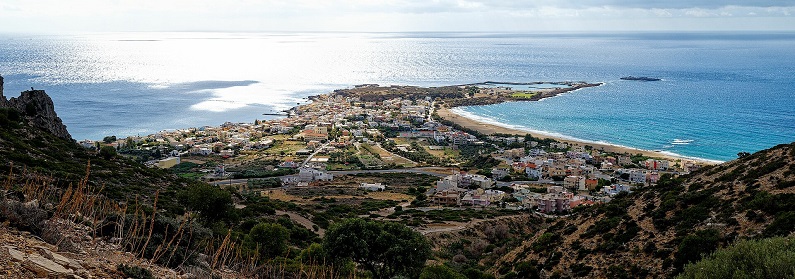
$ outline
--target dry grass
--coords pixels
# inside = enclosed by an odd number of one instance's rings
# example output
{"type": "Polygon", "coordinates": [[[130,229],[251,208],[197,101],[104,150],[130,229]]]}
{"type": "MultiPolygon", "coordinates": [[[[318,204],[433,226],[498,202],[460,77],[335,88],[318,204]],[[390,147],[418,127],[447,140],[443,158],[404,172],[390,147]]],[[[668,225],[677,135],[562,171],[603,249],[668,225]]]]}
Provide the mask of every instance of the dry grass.
{"type": "Polygon", "coordinates": [[[368,192],[367,197],[380,200],[388,200],[397,201],[399,202],[405,200],[409,200],[409,201],[414,199],[414,196],[409,195],[401,193],[387,192],[368,192]]]}
{"type": "Polygon", "coordinates": [[[270,199],[283,201],[294,202],[298,204],[304,204],[307,202],[301,202],[304,201],[301,197],[288,194],[283,190],[281,189],[277,189],[275,190],[269,190],[263,191],[263,196],[269,197],[270,199]]]}
{"type": "MultiPolygon", "coordinates": [[[[153,233],[158,214],[157,206],[159,190],[155,195],[152,205],[151,214],[147,214],[142,203],[137,199],[130,205],[113,201],[101,195],[103,187],[96,188],[89,185],[89,176],[91,168],[90,163],[86,166],[86,175],[75,185],[70,185],[66,190],[57,188],[54,184],[55,178],[24,172],[15,175],[12,168],[7,179],[1,183],[3,191],[0,196],[4,205],[11,203],[19,204],[24,207],[32,207],[44,213],[47,207],[52,212],[50,219],[41,221],[45,227],[42,232],[44,239],[60,248],[71,241],[66,232],[76,232],[86,234],[94,234],[92,239],[99,239],[96,234],[100,226],[106,226],[110,216],[129,216],[115,219],[112,223],[115,233],[111,239],[117,239],[117,245],[135,257],[138,265],[151,266],[163,258],[167,264],[171,262],[177,249],[177,245],[187,238],[189,243],[193,242],[192,217],[184,218],[176,229],[176,233],[163,236],[160,243],[154,243],[153,233]],[[5,194],[16,187],[23,193],[24,198],[20,201],[11,201],[5,194]],[[147,247],[156,247],[153,255],[149,258],[145,257],[147,247]]],[[[186,254],[197,254],[203,252],[210,260],[207,264],[211,270],[197,270],[193,267],[185,267],[210,277],[214,274],[222,277],[249,278],[353,278],[353,275],[344,277],[333,267],[319,264],[300,264],[288,267],[284,262],[261,261],[256,253],[244,248],[231,239],[231,229],[223,239],[211,238],[201,245],[203,251],[185,251],[186,254]]],[[[10,212],[3,210],[2,215],[9,216],[10,212]]],[[[17,219],[25,217],[18,215],[17,219]]],[[[188,244],[184,249],[190,249],[188,244]]]]}

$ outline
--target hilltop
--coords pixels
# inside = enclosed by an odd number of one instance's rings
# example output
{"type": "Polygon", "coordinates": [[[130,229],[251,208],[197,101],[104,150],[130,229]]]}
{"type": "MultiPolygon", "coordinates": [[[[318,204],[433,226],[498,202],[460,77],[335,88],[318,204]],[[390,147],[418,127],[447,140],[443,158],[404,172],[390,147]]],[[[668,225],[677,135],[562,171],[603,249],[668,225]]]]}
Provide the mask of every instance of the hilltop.
{"type": "Polygon", "coordinates": [[[499,273],[518,272],[544,277],[559,276],[587,278],[659,278],[677,274],[685,264],[699,260],[701,256],[740,239],[751,239],[790,235],[795,229],[795,143],[781,145],[719,165],[706,167],[689,175],[679,177],[665,176],[654,186],[640,189],[630,194],[619,194],[612,202],[577,211],[570,217],[551,221],[549,226],[528,239],[519,247],[509,252],[499,260],[499,273]],[[516,270],[520,263],[530,263],[532,269],[516,270]]]}

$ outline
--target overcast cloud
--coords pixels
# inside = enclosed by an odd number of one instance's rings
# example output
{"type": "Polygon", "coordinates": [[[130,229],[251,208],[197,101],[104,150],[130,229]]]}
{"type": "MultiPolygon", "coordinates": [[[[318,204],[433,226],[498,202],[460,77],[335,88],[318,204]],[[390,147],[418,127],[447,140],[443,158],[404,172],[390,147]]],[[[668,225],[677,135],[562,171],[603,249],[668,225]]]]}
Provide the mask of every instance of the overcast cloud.
{"type": "Polygon", "coordinates": [[[488,1],[456,0],[387,0],[383,1],[361,0],[268,0],[264,1],[250,0],[72,0],[68,1],[56,0],[4,0],[0,5],[0,32],[32,32],[131,31],[390,31],[504,31],[508,32],[539,31],[679,30],[684,31],[709,30],[764,30],[795,31],[795,0],[739,0],[717,1],[652,0],[543,0],[517,1],[498,0],[488,1]]]}

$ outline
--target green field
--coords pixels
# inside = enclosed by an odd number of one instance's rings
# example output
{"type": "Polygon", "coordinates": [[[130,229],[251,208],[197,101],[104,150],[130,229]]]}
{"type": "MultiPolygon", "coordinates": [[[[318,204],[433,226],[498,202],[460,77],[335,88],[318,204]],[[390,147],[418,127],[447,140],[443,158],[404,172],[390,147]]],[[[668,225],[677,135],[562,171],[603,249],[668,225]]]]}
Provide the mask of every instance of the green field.
{"type": "Polygon", "coordinates": [[[511,97],[516,98],[522,98],[529,99],[539,94],[538,92],[523,91],[521,92],[517,92],[512,94],[511,97]]]}

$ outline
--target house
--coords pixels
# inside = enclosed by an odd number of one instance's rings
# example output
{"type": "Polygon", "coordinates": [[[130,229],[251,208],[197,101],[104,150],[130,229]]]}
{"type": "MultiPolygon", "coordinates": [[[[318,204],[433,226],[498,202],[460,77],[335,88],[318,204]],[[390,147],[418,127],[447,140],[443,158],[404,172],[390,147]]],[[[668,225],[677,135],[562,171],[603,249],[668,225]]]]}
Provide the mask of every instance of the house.
{"type": "Polygon", "coordinates": [[[431,204],[438,205],[443,205],[452,206],[460,204],[461,199],[461,195],[464,191],[464,189],[458,188],[451,188],[435,192],[431,197],[430,195],[430,200],[431,204]]]}
{"type": "Polygon", "coordinates": [[[383,191],[385,190],[385,186],[380,183],[361,183],[359,187],[359,189],[362,189],[368,191],[374,191],[372,192],[379,191],[383,191]]]}
{"type": "Polygon", "coordinates": [[[569,189],[576,189],[585,188],[585,177],[577,176],[568,176],[564,178],[563,183],[564,188],[569,189]]]}
{"type": "Polygon", "coordinates": [[[227,158],[234,156],[234,150],[228,149],[223,149],[225,150],[221,150],[219,153],[220,156],[227,158]]]}
{"type": "Polygon", "coordinates": [[[495,168],[493,168],[491,172],[493,178],[498,180],[508,176],[510,175],[507,169],[495,168]]]}
{"type": "Polygon", "coordinates": [[[589,178],[585,180],[585,189],[579,189],[582,190],[587,190],[591,191],[596,189],[598,186],[598,179],[594,178],[589,178]]]}
{"type": "Polygon", "coordinates": [[[661,160],[649,159],[644,162],[646,169],[653,170],[667,170],[669,167],[669,161],[665,160],[661,160]]]}
{"type": "Polygon", "coordinates": [[[316,169],[310,168],[300,168],[298,176],[299,181],[303,182],[320,181],[329,181],[333,180],[333,175],[316,169]]]}
{"type": "Polygon", "coordinates": [[[299,167],[299,163],[296,163],[291,160],[287,160],[279,164],[279,167],[284,168],[297,168],[299,167]]]}
{"type": "Polygon", "coordinates": [[[492,187],[494,185],[494,181],[491,179],[485,176],[481,175],[471,175],[471,181],[470,185],[476,187],[483,189],[492,187]]]}
{"type": "Polygon", "coordinates": [[[605,186],[603,187],[602,192],[608,195],[613,196],[621,192],[632,192],[631,190],[631,186],[620,184],[616,184],[609,186],[605,186]]]}
{"type": "Polygon", "coordinates": [[[542,196],[537,203],[539,213],[551,213],[555,212],[559,213],[564,212],[570,210],[571,198],[558,194],[550,194],[542,196]]]}
{"type": "Polygon", "coordinates": [[[315,132],[313,131],[305,131],[303,134],[303,139],[308,142],[311,141],[324,141],[328,140],[328,134],[313,133],[315,132]]]}
{"type": "Polygon", "coordinates": [[[532,168],[529,166],[525,168],[525,172],[530,179],[540,179],[542,175],[542,172],[537,168],[532,168]]]}
{"type": "Polygon", "coordinates": [[[631,170],[629,173],[629,181],[635,183],[645,183],[646,181],[646,173],[642,171],[638,170],[631,170]]]}

